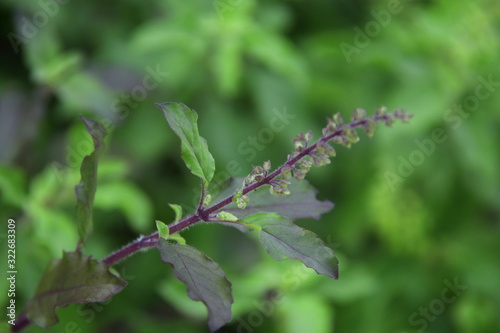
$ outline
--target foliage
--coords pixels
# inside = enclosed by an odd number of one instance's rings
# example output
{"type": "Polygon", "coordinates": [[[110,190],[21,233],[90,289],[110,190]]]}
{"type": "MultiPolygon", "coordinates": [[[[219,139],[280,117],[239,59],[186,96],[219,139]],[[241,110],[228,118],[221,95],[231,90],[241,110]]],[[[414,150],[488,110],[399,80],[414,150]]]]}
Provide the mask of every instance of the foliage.
{"type": "Polygon", "coordinates": [[[193,174],[201,178],[207,185],[211,180],[215,170],[215,162],[212,156],[208,150],[208,146],[206,140],[198,135],[197,120],[198,116],[195,112],[184,105],[176,103],[164,103],[159,105],[164,111],[165,118],[174,132],[181,138],[181,144],[182,150],[181,154],[187,166],[193,174]]]}
{"type": "Polygon", "coordinates": [[[84,157],[81,169],[81,182],[75,186],[75,190],[77,202],[77,214],[76,212],[77,223],[80,241],[84,244],[92,232],[93,228],[92,210],[97,184],[97,173],[98,155],[102,148],[104,137],[107,131],[103,125],[94,120],[82,117],[82,121],[85,123],[87,130],[92,137],[94,145],[94,150],[91,154],[84,157]]]}
{"type": "Polygon", "coordinates": [[[202,301],[207,307],[209,316],[208,323],[211,331],[215,331],[231,320],[231,305],[233,302],[231,288],[231,284],[222,270],[219,265],[195,248],[188,245],[172,244],[160,239],[157,246],[160,252],[162,260],[172,266],[176,277],[186,284],[190,298],[196,301],[202,301]]]}
{"type": "MultiPolygon", "coordinates": [[[[81,181],[75,188],[77,203],[76,220],[80,238],[75,252],[65,252],[60,260],[54,260],[41,278],[34,296],[27,304],[26,310],[12,327],[16,333],[32,322],[46,329],[53,326],[59,321],[54,311],[56,307],[65,307],[73,303],[85,304],[105,301],[122,291],[127,283],[109,271],[109,267],[140,250],[155,247],[160,253],[162,261],[172,266],[176,277],[186,284],[189,297],[195,301],[202,301],[208,309],[208,326],[213,333],[231,320],[231,305],[233,301],[231,284],[218,264],[199,250],[186,244],[184,238],[174,234],[200,221],[232,225],[241,231],[246,227],[259,231],[260,242],[270,256],[279,261],[286,259],[297,259],[320,274],[338,279],[338,261],[333,252],[313,232],[305,230],[293,224],[291,220],[275,213],[271,204],[261,206],[267,213],[257,209],[256,213],[242,219],[221,209],[232,203],[236,203],[239,209],[245,209],[249,201],[249,194],[261,186],[269,186],[271,196],[290,196],[288,186],[293,173],[295,180],[302,180],[313,165],[322,166],[330,163],[329,157],[336,155],[334,149],[329,145],[330,141],[347,146],[358,141],[357,127],[362,127],[369,136],[373,135],[377,122],[384,121],[389,127],[396,118],[405,121],[411,116],[398,109],[389,115],[384,107],[378,109],[374,117],[367,117],[364,110],[356,109],[350,124],[344,124],[340,114],[336,113],[323,130],[323,135],[316,142],[312,142],[312,132],[300,133],[294,140],[294,151],[283,165],[271,172],[271,164],[268,160],[262,167],[256,165],[251,172],[243,181],[241,188],[237,188],[229,196],[210,206],[211,196],[205,190],[213,176],[215,163],[205,140],[199,136],[197,128],[197,113],[181,103],[165,103],[157,105],[162,108],[168,123],[182,141],[182,156],[186,165],[201,181],[201,193],[198,208],[193,214],[182,218],[182,211],[178,205],[170,205],[177,212],[174,222],[167,226],[161,221],[156,222],[158,231],[146,237],[141,236],[138,240],[113,253],[100,262],[80,253],[92,231],[92,208],[97,185],[97,156],[102,148],[106,129],[102,124],[94,120],[82,117],[88,132],[92,137],[95,151],[83,158],[81,170],[81,181]]],[[[300,195],[307,199],[303,201],[293,198],[283,206],[274,204],[287,216],[297,216],[297,206],[305,212],[316,208],[314,196],[315,190],[310,187],[300,195]],[[286,208],[291,208],[290,214],[286,208]]]]}
{"type": "Polygon", "coordinates": [[[78,252],[64,253],[61,259],[57,259],[52,262],[41,280],[36,292],[36,296],[27,303],[27,314],[28,318],[41,327],[47,328],[56,324],[58,320],[54,312],[57,305],[63,307],[73,303],[80,303],[103,302],[123,289],[127,285],[125,281],[110,273],[107,266],[102,263],[85,256],[78,252]]]}
{"type": "MultiPolygon", "coordinates": [[[[168,132],[152,104],[166,100],[181,100],[201,112],[199,128],[216,162],[214,185],[229,177],[242,178],[259,161],[270,160],[276,167],[289,149],[290,134],[320,127],[326,113],[362,105],[374,110],[382,102],[391,107],[403,106],[416,116],[409,126],[395,126],[391,131],[379,131],[372,142],[363,140],[348,154],[340,147],[332,167],[313,169],[306,178],[318,190],[317,201],[334,200],[336,209],[322,214],[321,222],[302,220],[296,224],[317,234],[340,260],[340,279],[333,282],[290,260],[276,263],[246,239],[259,233],[241,234],[233,228],[211,228],[207,222],[182,233],[188,242],[221,264],[233,284],[233,320],[224,331],[304,332],[304,327],[314,332],[413,332],[424,327],[409,321],[411,315],[438,303],[445,281],[457,279],[469,288],[426,323],[426,332],[499,332],[497,309],[500,302],[498,255],[499,188],[498,103],[499,8],[493,0],[400,2],[399,13],[383,16],[392,1],[328,2],[232,1],[202,2],[161,1],[108,3],[63,1],[43,26],[27,32],[33,34],[14,51],[7,34],[17,32],[51,1],[1,1],[3,46],[0,85],[0,219],[14,218],[17,223],[17,311],[35,294],[36,286],[49,262],[74,247],[78,240],[74,222],[74,185],[79,183],[82,158],[93,151],[92,142],[78,118],[79,114],[101,121],[108,130],[106,153],[99,156],[98,189],[94,201],[94,232],[83,251],[99,260],[137,235],[155,231],[154,219],[173,221],[176,214],[164,204],[177,201],[187,215],[197,208],[200,183],[180,170],[179,142],[168,132]],[[345,42],[355,46],[359,49],[348,62],[339,45],[345,42]],[[358,31],[366,32],[367,23],[373,29],[365,40],[358,31]],[[376,20],[391,20],[377,31],[376,20]],[[493,82],[486,91],[482,80],[493,82]],[[483,97],[474,103],[477,90],[483,97]]],[[[206,312],[202,303],[189,300],[185,287],[160,262],[153,250],[115,267],[128,284],[127,289],[104,304],[76,305],[57,310],[61,321],[53,331],[206,332],[206,312]]],[[[0,280],[0,306],[8,305],[6,280],[0,280]]],[[[0,227],[0,252],[6,253],[5,229],[0,227]]],[[[225,211],[237,216],[237,205],[225,211]]],[[[0,255],[0,267],[5,267],[6,255],[0,255]]],[[[26,332],[43,332],[33,325],[26,332]]],[[[292,180],[290,195],[297,193],[292,180]]]]}

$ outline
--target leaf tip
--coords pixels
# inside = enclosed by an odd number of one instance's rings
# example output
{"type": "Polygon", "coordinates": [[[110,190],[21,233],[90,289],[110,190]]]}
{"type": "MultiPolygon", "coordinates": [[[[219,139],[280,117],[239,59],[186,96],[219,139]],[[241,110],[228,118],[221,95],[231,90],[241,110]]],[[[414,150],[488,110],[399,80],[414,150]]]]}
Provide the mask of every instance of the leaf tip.
{"type": "Polygon", "coordinates": [[[88,133],[90,134],[93,140],[95,150],[96,149],[103,143],[104,139],[104,138],[108,133],[108,132],[105,126],[100,122],[96,120],[89,118],[86,117],[80,114],[79,116],[81,120],[84,124],[88,133]]]}

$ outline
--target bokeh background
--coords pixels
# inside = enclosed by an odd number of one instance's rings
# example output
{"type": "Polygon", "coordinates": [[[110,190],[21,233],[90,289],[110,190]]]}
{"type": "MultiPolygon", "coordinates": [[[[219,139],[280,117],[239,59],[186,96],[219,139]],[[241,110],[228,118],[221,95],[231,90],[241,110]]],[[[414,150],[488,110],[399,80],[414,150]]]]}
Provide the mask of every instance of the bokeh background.
{"type": "MultiPolygon", "coordinates": [[[[497,0],[282,1],[222,0],[208,1],[143,1],[1,0],[0,5],[1,54],[0,71],[0,264],[6,268],[6,224],[9,217],[17,222],[17,301],[19,311],[32,295],[48,261],[75,247],[77,237],[74,221],[74,185],[79,182],[79,163],[92,149],[79,114],[105,122],[110,130],[106,152],[100,160],[94,234],[85,252],[99,258],[155,228],[154,219],[170,222],[175,218],[167,203],[181,204],[188,213],[198,190],[198,182],[182,164],[179,140],[172,134],[155,102],[181,101],[198,111],[200,131],[215,158],[220,177],[245,175],[255,166],[268,159],[278,166],[292,150],[291,140],[298,132],[312,130],[318,136],[327,116],[340,111],[347,119],[354,108],[363,107],[370,113],[382,104],[390,109],[403,108],[415,116],[410,123],[379,129],[372,140],[365,137],[350,150],[340,147],[332,165],[311,171],[307,178],[319,191],[318,198],[335,202],[335,208],[320,220],[303,220],[297,223],[318,233],[340,258],[340,279],[336,281],[318,275],[295,262],[275,262],[247,236],[221,226],[199,225],[184,233],[185,238],[220,263],[234,286],[233,321],[219,332],[347,332],[351,333],[458,332],[499,332],[500,292],[500,108],[500,7],[497,0]]],[[[191,301],[154,250],[133,257],[115,267],[130,285],[107,304],[75,305],[59,310],[60,323],[49,332],[206,332],[206,312],[201,304],[191,301]]],[[[8,302],[6,279],[0,279],[0,303],[3,310],[8,302]]],[[[46,332],[32,326],[25,332],[46,332]]]]}

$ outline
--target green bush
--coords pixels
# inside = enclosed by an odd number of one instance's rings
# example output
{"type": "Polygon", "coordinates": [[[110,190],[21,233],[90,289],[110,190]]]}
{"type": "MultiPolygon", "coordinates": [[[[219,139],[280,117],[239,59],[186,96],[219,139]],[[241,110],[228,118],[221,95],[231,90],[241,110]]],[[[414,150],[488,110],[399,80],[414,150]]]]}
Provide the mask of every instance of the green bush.
{"type": "MultiPolygon", "coordinates": [[[[289,262],[276,263],[239,232],[202,225],[183,234],[186,239],[222,265],[234,285],[233,321],[222,330],[229,332],[373,332],[497,332],[500,328],[497,312],[500,303],[498,253],[500,182],[498,136],[500,72],[496,63],[499,52],[499,8],[494,1],[383,1],[329,2],[230,1],[200,2],[160,1],[107,3],[95,2],[5,0],[0,3],[3,43],[0,82],[0,219],[0,267],[7,267],[7,220],[12,217],[17,223],[16,303],[19,311],[32,295],[49,261],[75,248],[76,240],[73,186],[79,182],[79,164],[93,147],[77,115],[81,114],[103,122],[110,128],[99,169],[99,188],[95,197],[94,234],[84,252],[100,259],[136,237],[137,233],[147,234],[156,230],[154,220],[174,221],[174,213],[166,203],[179,203],[187,210],[195,208],[199,183],[183,169],[177,138],[166,128],[153,103],[178,100],[200,111],[200,128],[217,163],[215,177],[244,176],[265,159],[278,166],[292,147],[290,140],[296,133],[323,127],[324,117],[340,110],[347,118],[355,108],[400,107],[415,115],[410,124],[378,132],[375,141],[363,140],[350,152],[340,148],[331,167],[311,170],[307,178],[320,192],[319,198],[332,200],[336,207],[320,221],[302,220],[298,224],[317,233],[336,252],[340,262],[340,280],[334,281],[289,262]],[[455,282],[467,288],[454,294],[447,292],[455,282]],[[268,301],[281,294],[280,303],[268,301]]],[[[158,254],[147,252],[115,267],[130,285],[107,304],[69,306],[58,311],[61,321],[51,332],[160,332],[206,332],[206,310],[186,297],[186,290],[158,260],[158,254]]],[[[8,306],[8,280],[0,279],[0,305],[8,306]]],[[[33,325],[25,332],[43,332],[33,325]]]]}

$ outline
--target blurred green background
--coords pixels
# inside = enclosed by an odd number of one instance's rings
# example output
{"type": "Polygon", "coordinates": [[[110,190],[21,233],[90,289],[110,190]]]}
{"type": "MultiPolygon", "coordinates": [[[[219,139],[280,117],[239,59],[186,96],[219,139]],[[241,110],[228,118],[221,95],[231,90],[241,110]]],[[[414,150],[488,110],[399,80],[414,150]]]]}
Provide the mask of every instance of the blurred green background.
{"type": "MultiPolygon", "coordinates": [[[[319,275],[295,262],[274,262],[249,237],[224,227],[201,225],[184,232],[186,239],[221,264],[234,286],[233,321],[219,332],[334,332],[365,333],[454,332],[500,332],[500,147],[500,69],[499,65],[500,7],[495,0],[283,1],[220,0],[212,1],[103,1],[1,0],[0,5],[1,48],[0,79],[0,264],[5,267],[7,218],[17,220],[17,301],[18,312],[33,294],[38,281],[50,259],[60,257],[62,250],[73,250],[76,243],[74,186],[79,180],[79,163],[92,149],[78,114],[104,121],[110,129],[105,156],[101,158],[95,208],[95,231],[85,252],[99,258],[155,228],[154,219],[170,222],[175,218],[167,203],[180,204],[189,212],[199,185],[180,160],[180,141],[172,134],[155,102],[181,101],[198,111],[200,131],[215,158],[220,176],[244,176],[255,166],[268,159],[278,166],[292,150],[291,139],[299,132],[311,129],[318,137],[328,115],[340,111],[347,119],[354,108],[363,107],[370,113],[382,104],[415,114],[410,124],[378,129],[372,141],[365,137],[350,150],[340,147],[332,165],[310,171],[307,178],[319,191],[318,197],[337,205],[319,221],[305,219],[297,223],[317,233],[337,254],[341,262],[338,282],[319,275]]],[[[156,250],[134,256],[115,267],[130,285],[107,304],[75,305],[57,310],[61,320],[50,332],[206,332],[206,310],[188,298],[185,289],[160,260],[156,250]]],[[[0,279],[0,305],[4,310],[8,301],[6,278],[0,279]]],[[[32,326],[25,332],[45,332],[32,326]]]]}

